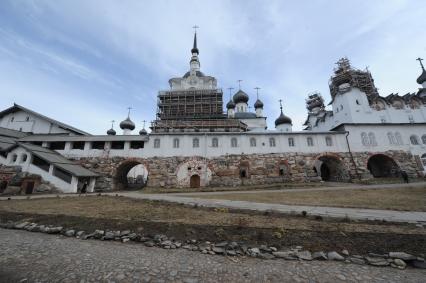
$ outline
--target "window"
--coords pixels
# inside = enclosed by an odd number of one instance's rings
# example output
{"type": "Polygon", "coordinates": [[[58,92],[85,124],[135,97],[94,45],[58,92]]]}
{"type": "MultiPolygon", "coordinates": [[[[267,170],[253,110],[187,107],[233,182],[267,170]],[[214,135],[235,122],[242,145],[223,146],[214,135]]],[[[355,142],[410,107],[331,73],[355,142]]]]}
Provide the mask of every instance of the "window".
{"type": "Polygon", "coordinates": [[[64,181],[68,183],[71,183],[72,177],[72,175],[64,170],[56,167],[54,167],[53,170],[53,175],[64,181]]]}
{"type": "Polygon", "coordinates": [[[91,148],[94,149],[104,150],[105,146],[105,142],[103,141],[94,141],[93,143],[92,141],[91,148]]]}
{"type": "Polygon", "coordinates": [[[275,138],[269,138],[269,143],[270,147],[275,147],[276,145],[275,138]]]}
{"type": "Polygon", "coordinates": [[[422,143],[425,144],[426,144],[426,135],[422,135],[421,140],[422,138],[422,143]]]}
{"type": "Polygon", "coordinates": [[[173,141],[173,148],[179,148],[179,139],[177,138],[176,137],[173,141]]]}
{"type": "Polygon", "coordinates": [[[154,148],[160,148],[160,139],[156,138],[158,139],[154,139],[154,148]]]}
{"type": "Polygon", "coordinates": [[[294,147],[295,146],[294,139],[293,138],[289,138],[288,141],[289,147],[294,147]]]}
{"type": "Polygon", "coordinates": [[[408,118],[410,123],[414,123],[414,119],[412,115],[409,115],[408,118]]]}
{"type": "Polygon", "coordinates": [[[17,154],[13,154],[11,160],[12,163],[15,163],[17,160],[17,154]]]}
{"type": "Polygon", "coordinates": [[[326,137],[325,139],[327,147],[328,146],[332,146],[332,138],[331,137],[326,137]]]}
{"type": "Polygon", "coordinates": [[[131,141],[130,144],[130,148],[133,149],[139,149],[144,148],[144,141],[131,141]]]}
{"type": "Polygon", "coordinates": [[[374,133],[370,132],[368,135],[369,139],[369,144],[372,146],[377,146],[376,138],[375,137],[374,133]]]}
{"type": "Polygon", "coordinates": [[[218,147],[218,139],[217,138],[213,138],[212,141],[212,147],[218,147]]]}
{"type": "Polygon", "coordinates": [[[360,105],[360,103],[358,99],[356,99],[356,104],[359,105],[360,105]]]}
{"type": "Polygon", "coordinates": [[[28,157],[27,154],[22,154],[21,159],[21,163],[22,163],[26,162],[28,157]]]}
{"type": "Polygon", "coordinates": [[[343,110],[343,105],[340,105],[340,110],[343,110]]]}
{"type": "Polygon", "coordinates": [[[398,145],[402,145],[403,143],[402,137],[400,133],[398,132],[396,132],[395,135],[396,141],[398,145]]]}
{"type": "Polygon", "coordinates": [[[81,141],[75,141],[77,142],[73,142],[72,145],[72,149],[76,149],[83,150],[85,145],[85,142],[81,141]]]}
{"type": "Polygon", "coordinates": [[[111,144],[111,149],[121,150],[124,149],[124,141],[112,141],[111,144]]]}
{"type": "Polygon", "coordinates": [[[14,117],[11,117],[10,122],[14,122],[14,117]]]}
{"type": "Polygon", "coordinates": [[[193,148],[198,148],[199,146],[199,139],[198,138],[194,138],[192,142],[193,142],[193,148]]]}
{"type": "Polygon", "coordinates": [[[50,167],[49,163],[42,159],[38,157],[33,155],[33,157],[32,164],[38,167],[43,170],[48,172],[50,167]]]}
{"type": "Polygon", "coordinates": [[[389,142],[389,144],[393,145],[397,144],[395,137],[393,134],[394,133],[388,132],[387,135],[389,142]]]}
{"type": "Polygon", "coordinates": [[[313,146],[313,139],[310,137],[308,137],[307,140],[307,145],[309,146],[313,146]]]}
{"type": "Polygon", "coordinates": [[[238,146],[237,139],[236,138],[232,138],[231,141],[231,147],[237,147],[238,146]]]}
{"type": "Polygon", "coordinates": [[[411,135],[410,137],[410,141],[412,145],[418,145],[419,143],[418,137],[415,135],[411,135]]]}
{"type": "Polygon", "coordinates": [[[26,119],[27,123],[29,120],[29,116],[27,116],[26,119]]]}
{"type": "Polygon", "coordinates": [[[256,147],[256,139],[252,137],[251,139],[250,137],[250,146],[252,147],[256,147]]]}
{"type": "Polygon", "coordinates": [[[364,146],[368,146],[369,144],[369,140],[367,134],[364,132],[362,132],[361,135],[361,139],[362,143],[364,146]]]}

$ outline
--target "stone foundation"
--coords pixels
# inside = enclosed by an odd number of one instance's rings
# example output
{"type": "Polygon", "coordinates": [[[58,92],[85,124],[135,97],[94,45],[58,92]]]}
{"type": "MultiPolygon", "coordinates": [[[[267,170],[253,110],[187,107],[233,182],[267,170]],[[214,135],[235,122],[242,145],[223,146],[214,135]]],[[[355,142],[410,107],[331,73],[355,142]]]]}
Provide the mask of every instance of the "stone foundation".
{"type": "Polygon", "coordinates": [[[406,171],[412,177],[418,177],[416,162],[411,154],[401,151],[373,152],[362,152],[352,153],[353,159],[350,153],[318,153],[314,154],[298,153],[259,154],[243,155],[231,155],[208,159],[201,157],[175,157],[142,159],[117,157],[107,158],[84,158],[77,160],[81,165],[102,175],[96,182],[95,191],[102,191],[114,190],[124,187],[119,184],[118,175],[128,174],[124,170],[128,170],[129,164],[144,164],[149,173],[147,187],[189,187],[191,176],[198,175],[201,181],[201,186],[231,186],[265,184],[293,182],[314,182],[322,180],[317,169],[319,160],[333,160],[334,167],[333,172],[330,176],[330,181],[340,181],[349,182],[354,179],[368,179],[373,177],[367,168],[368,159],[375,154],[384,154],[394,159],[399,168],[406,171]]]}

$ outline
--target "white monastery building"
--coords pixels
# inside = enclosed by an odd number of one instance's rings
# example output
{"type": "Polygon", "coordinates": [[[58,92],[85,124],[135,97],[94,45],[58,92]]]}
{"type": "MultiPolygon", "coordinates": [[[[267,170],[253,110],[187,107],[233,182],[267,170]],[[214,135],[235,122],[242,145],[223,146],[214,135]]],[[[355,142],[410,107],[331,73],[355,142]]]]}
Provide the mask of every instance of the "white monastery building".
{"type": "Polygon", "coordinates": [[[345,58],[339,60],[330,81],[331,102],[327,108],[320,93],[311,93],[306,101],[308,113],[304,131],[292,131],[292,119],[286,115],[281,104],[281,114],[275,119],[275,129],[268,129],[263,104],[258,94],[251,113],[249,97],[241,87],[225,101],[216,78],[206,75],[201,71],[197,36],[195,32],[189,71],[182,76],[169,79],[169,90],[159,91],[156,117],[151,123],[149,134],[145,127],[134,133],[136,127],[129,115],[119,125],[123,133],[117,134],[112,125],[106,135],[92,135],[16,104],[0,112],[0,193],[28,194],[42,192],[59,192],[75,193],[83,189],[90,192],[125,189],[137,189],[146,186],[162,188],[172,187],[234,186],[248,184],[331,181],[354,182],[364,179],[399,177],[403,170],[411,177],[424,177],[426,164],[426,72],[420,58],[421,74],[417,80],[420,87],[416,93],[380,95],[369,70],[359,70],[351,67],[349,60],[345,58]]]}

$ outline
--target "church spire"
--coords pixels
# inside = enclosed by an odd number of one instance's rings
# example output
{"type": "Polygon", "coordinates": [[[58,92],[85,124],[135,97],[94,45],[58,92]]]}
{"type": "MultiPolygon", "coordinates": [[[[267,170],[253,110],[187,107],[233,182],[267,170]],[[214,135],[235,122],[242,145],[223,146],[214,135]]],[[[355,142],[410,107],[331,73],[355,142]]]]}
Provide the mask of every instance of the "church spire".
{"type": "Polygon", "coordinates": [[[197,47],[197,33],[196,29],[199,28],[196,24],[194,27],[193,25],[194,31],[194,37],[193,48],[191,49],[191,53],[194,54],[196,53],[198,56],[199,52],[199,51],[197,47]]]}

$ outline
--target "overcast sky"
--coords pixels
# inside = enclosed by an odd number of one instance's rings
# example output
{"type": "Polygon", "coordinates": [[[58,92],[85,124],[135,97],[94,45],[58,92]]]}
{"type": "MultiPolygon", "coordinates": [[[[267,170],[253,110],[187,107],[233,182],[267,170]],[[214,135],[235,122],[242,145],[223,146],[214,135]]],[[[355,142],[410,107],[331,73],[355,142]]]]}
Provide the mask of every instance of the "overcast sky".
{"type": "Polygon", "coordinates": [[[192,25],[199,25],[198,42],[202,72],[217,78],[219,86],[225,91],[225,104],[228,99],[228,87],[238,88],[237,79],[243,80],[242,87],[250,96],[250,107],[255,101],[254,87],[260,87],[260,98],[264,102],[270,130],[279,112],[278,99],[284,99],[284,113],[293,118],[293,128],[299,131],[306,116],[305,99],[311,91],[320,91],[328,104],[330,100],[328,82],[337,59],[347,56],[356,68],[368,67],[373,75],[380,94],[385,96],[393,92],[403,94],[417,91],[416,79],[421,72],[416,57],[426,57],[426,1],[390,0],[361,1],[355,0],[247,1],[154,1],[62,0],[58,1],[2,0],[0,6],[0,109],[8,108],[15,102],[53,118],[94,134],[103,134],[110,126],[110,120],[122,121],[127,115],[127,107],[133,107],[131,117],[139,131],[143,120],[151,121],[155,118],[157,92],[168,88],[168,78],[181,76],[188,70],[193,34],[192,25]]]}

